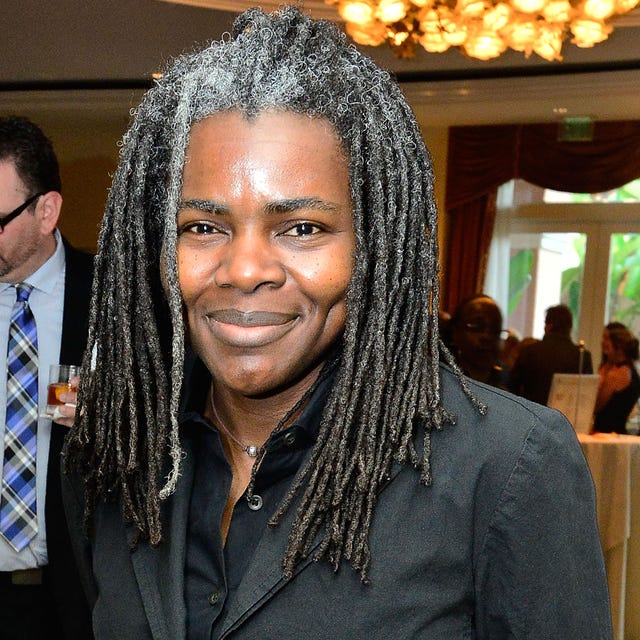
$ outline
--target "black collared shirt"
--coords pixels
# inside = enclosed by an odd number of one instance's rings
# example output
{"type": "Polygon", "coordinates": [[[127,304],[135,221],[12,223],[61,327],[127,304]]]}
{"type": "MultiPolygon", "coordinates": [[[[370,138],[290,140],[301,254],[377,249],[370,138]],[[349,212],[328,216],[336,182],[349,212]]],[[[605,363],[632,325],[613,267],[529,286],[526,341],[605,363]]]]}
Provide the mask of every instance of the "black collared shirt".
{"type": "Polygon", "coordinates": [[[194,480],[189,511],[188,536],[185,569],[185,598],[187,610],[187,636],[189,640],[208,640],[216,635],[216,626],[222,622],[226,605],[233,597],[251,560],[269,519],[281,503],[308,450],[316,440],[323,408],[331,387],[332,375],[321,383],[301,415],[290,427],[271,436],[266,445],[267,450],[256,476],[254,496],[260,496],[261,507],[252,509],[243,495],[234,508],[226,543],[223,547],[220,528],[222,516],[231,484],[232,474],[218,431],[202,416],[207,392],[210,385],[210,376],[202,362],[197,361],[185,381],[185,387],[189,392],[185,400],[181,421],[182,437],[196,453],[194,480]]]}

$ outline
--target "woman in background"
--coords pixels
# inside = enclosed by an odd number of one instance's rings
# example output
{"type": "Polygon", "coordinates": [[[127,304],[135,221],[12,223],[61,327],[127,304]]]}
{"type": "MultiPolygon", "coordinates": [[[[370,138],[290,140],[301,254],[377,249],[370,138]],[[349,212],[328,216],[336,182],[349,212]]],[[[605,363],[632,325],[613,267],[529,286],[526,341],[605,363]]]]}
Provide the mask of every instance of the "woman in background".
{"type": "Polygon", "coordinates": [[[607,361],[607,353],[610,349],[610,345],[609,332],[615,329],[627,329],[626,325],[617,321],[613,321],[605,325],[602,335],[601,342],[601,368],[607,361]]]}
{"type": "Polygon", "coordinates": [[[639,357],[639,344],[637,338],[625,327],[605,328],[602,341],[603,355],[603,362],[598,371],[600,378],[599,388],[595,408],[594,431],[626,434],[626,423],[629,415],[640,395],[640,379],[635,364],[639,357]]]}

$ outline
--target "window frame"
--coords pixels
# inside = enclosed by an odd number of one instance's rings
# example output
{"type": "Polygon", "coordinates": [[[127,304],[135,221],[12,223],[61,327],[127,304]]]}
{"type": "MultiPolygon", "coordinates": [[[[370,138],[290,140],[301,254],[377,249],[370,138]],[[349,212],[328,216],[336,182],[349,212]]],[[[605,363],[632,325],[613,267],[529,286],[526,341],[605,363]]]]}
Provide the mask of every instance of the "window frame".
{"type": "Polygon", "coordinates": [[[607,292],[611,233],[640,233],[640,202],[626,203],[542,203],[498,207],[494,234],[502,237],[502,248],[496,257],[493,240],[485,288],[486,292],[496,299],[502,309],[506,311],[508,299],[508,269],[501,269],[510,246],[508,239],[512,233],[580,233],[586,235],[586,244],[580,308],[580,315],[576,324],[579,328],[579,339],[584,339],[586,346],[593,354],[595,366],[599,361],[600,341],[607,314],[608,297],[607,292]],[[507,280],[505,288],[504,281],[505,276],[507,280]]]}

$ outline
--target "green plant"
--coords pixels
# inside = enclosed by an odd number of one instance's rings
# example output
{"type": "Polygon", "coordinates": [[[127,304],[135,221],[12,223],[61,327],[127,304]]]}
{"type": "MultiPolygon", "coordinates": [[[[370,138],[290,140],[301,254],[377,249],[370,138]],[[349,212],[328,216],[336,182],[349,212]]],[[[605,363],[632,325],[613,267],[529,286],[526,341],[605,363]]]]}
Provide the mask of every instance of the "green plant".
{"type": "Polygon", "coordinates": [[[510,259],[509,272],[509,295],[507,315],[511,315],[517,307],[532,278],[531,273],[533,264],[534,254],[531,249],[522,249],[513,254],[510,259]]]}
{"type": "Polygon", "coordinates": [[[611,240],[611,249],[609,273],[609,318],[623,322],[629,326],[633,325],[636,317],[640,316],[640,234],[613,234],[611,240]]]}
{"type": "Polygon", "coordinates": [[[561,302],[567,305],[570,309],[574,318],[578,318],[579,316],[583,269],[586,246],[586,237],[582,234],[574,236],[573,243],[573,249],[577,257],[578,265],[563,270],[561,280],[561,302]]]}

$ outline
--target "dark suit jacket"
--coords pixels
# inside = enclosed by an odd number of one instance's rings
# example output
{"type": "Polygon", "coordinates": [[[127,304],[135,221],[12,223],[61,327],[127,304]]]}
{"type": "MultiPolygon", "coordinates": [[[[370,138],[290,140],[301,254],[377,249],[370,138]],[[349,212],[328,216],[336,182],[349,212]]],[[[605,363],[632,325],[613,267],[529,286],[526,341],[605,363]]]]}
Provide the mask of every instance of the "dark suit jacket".
{"type": "MultiPolygon", "coordinates": [[[[49,565],[46,584],[51,590],[66,640],[88,640],[92,637],[90,611],[81,584],[72,549],[62,502],[60,475],[60,456],[65,436],[68,431],[67,427],[52,422],[51,438],[48,465],[45,511],[49,565]]],[[[62,336],[59,362],[69,364],[81,364],[86,343],[88,326],[88,313],[93,271],[93,256],[76,250],[64,240],[66,260],[65,287],[62,336]]]]}
{"type": "MultiPolygon", "coordinates": [[[[326,562],[303,561],[289,581],[282,576],[281,559],[288,540],[291,515],[277,528],[265,528],[233,601],[228,602],[220,637],[259,640],[387,640],[522,639],[608,640],[612,637],[606,578],[596,523],[593,482],[574,432],[559,412],[533,404],[496,389],[470,382],[471,389],[490,407],[485,418],[472,406],[452,374],[443,370],[442,393],[447,407],[458,416],[455,424],[433,433],[433,485],[424,488],[410,465],[396,466],[379,495],[370,535],[371,557],[370,584],[364,585],[346,562],[336,574],[326,562]]],[[[97,640],[182,640],[188,636],[184,594],[184,566],[190,491],[193,474],[193,452],[187,450],[177,490],[164,504],[164,539],[156,548],[142,541],[133,552],[129,546],[130,530],[123,524],[118,503],[98,505],[92,544],[76,534],[74,540],[94,607],[94,629],[97,640]]],[[[67,475],[63,479],[63,494],[71,522],[82,522],[82,490],[67,475]]]]}
{"type": "MultiPolygon", "coordinates": [[[[540,404],[547,404],[553,373],[579,373],[580,348],[567,337],[551,333],[544,336],[542,340],[524,348],[518,356],[511,372],[510,379],[510,389],[515,393],[540,404]]],[[[581,373],[593,374],[592,358],[589,351],[584,349],[581,373]]]]}

